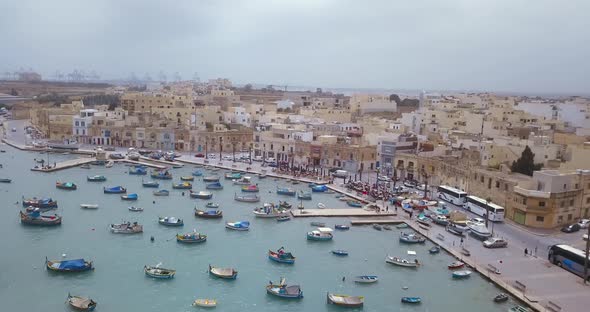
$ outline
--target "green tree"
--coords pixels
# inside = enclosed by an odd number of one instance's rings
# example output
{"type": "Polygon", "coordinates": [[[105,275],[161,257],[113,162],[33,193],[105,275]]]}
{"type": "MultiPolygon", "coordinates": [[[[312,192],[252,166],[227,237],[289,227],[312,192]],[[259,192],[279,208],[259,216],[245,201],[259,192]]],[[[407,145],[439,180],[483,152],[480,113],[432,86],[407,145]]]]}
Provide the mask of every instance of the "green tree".
{"type": "Polygon", "coordinates": [[[253,88],[252,84],[249,83],[244,86],[244,91],[245,91],[249,92],[253,90],[253,88]]]}
{"type": "Polygon", "coordinates": [[[396,94],[392,94],[389,96],[389,100],[392,101],[396,102],[397,105],[400,105],[401,101],[400,97],[396,94]]]}
{"type": "Polygon", "coordinates": [[[523,151],[520,158],[512,163],[511,168],[512,172],[516,172],[531,176],[533,175],[533,171],[539,170],[542,168],[542,164],[535,164],[534,161],[535,154],[531,150],[528,145],[527,145],[523,151]]]}

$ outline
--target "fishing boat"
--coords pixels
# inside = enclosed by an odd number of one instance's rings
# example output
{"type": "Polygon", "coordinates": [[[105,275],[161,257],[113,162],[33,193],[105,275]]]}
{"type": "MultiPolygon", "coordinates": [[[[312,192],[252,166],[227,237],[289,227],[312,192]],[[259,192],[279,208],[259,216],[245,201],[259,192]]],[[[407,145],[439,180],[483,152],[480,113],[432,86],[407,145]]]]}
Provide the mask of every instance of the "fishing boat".
{"type": "Polygon", "coordinates": [[[286,252],[283,247],[279,248],[276,252],[271,250],[268,251],[268,258],[273,261],[281,263],[290,264],[294,264],[296,258],[290,253],[292,252],[286,252]]]}
{"type": "Polygon", "coordinates": [[[327,296],[327,303],[339,306],[348,307],[362,307],[364,303],[364,296],[354,296],[334,294],[330,294],[328,291],[327,296]]]}
{"type": "Polygon", "coordinates": [[[492,236],[491,232],[490,232],[484,224],[480,224],[470,223],[472,224],[468,224],[469,230],[470,235],[480,240],[485,240],[492,236]]]}
{"type": "Polygon", "coordinates": [[[388,225],[383,225],[383,229],[386,230],[390,231],[393,229],[388,225]]]}
{"type": "Polygon", "coordinates": [[[464,267],[465,264],[463,262],[459,261],[455,261],[448,265],[448,269],[456,269],[464,267]]]}
{"type": "Polygon", "coordinates": [[[353,279],[355,283],[366,284],[374,283],[378,281],[378,276],[372,275],[360,275],[362,276],[357,276],[353,279]]]}
{"type": "Polygon", "coordinates": [[[421,236],[414,233],[404,233],[402,232],[399,239],[400,241],[401,242],[410,244],[419,243],[423,243],[427,240],[425,238],[421,236]]]}
{"type": "Polygon", "coordinates": [[[142,212],[144,209],[140,207],[130,206],[128,208],[129,211],[136,212],[142,212]]]}
{"type": "Polygon", "coordinates": [[[47,260],[47,256],[45,260],[46,269],[57,272],[79,272],[88,271],[94,269],[92,261],[87,261],[83,259],[79,259],[56,261],[47,260]]]}
{"type": "Polygon", "coordinates": [[[142,181],[142,185],[143,187],[154,188],[158,188],[159,186],[159,182],[155,181],[142,181]]]}
{"type": "Polygon", "coordinates": [[[168,269],[159,267],[159,264],[154,267],[145,265],[144,267],[144,271],[145,275],[153,278],[160,279],[169,279],[173,278],[176,272],[176,270],[172,269],[168,269]]]}
{"type": "Polygon", "coordinates": [[[106,168],[110,168],[113,167],[114,163],[113,161],[108,161],[105,166],[106,168]]]}
{"type": "Polygon", "coordinates": [[[356,200],[349,200],[346,202],[348,206],[358,208],[362,207],[362,203],[356,200]]]}
{"type": "Polygon", "coordinates": [[[230,180],[236,180],[241,178],[242,176],[242,174],[238,172],[233,172],[229,173],[226,173],[224,176],[225,179],[230,180]]]}
{"type": "Polygon", "coordinates": [[[315,185],[311,187],[312,192],[324,192],[328,190],[328,187],[325,185],[315,185]]]}
{"type": "Polygon", "coordinates": [[[104,187],[103,188],[103,193],[108,194],[119,194],[126,193],[127,191],[127,189],[121,186],[116,186],[112,187],[108,187],[110,188],[104,187]]]}
{"type": "Polygon", "coordinates": [[[97,175],[93,176],[87,176],[87,181],[90,182],[103,182],[107,180],[105,176],[101,175],[97,175]]]}
{"type": "Polygon", "coordinates": [[[233,180],[233,184],[236,185],[249,185],[253,182],[251,182],[251,178],[247,176],[244,176],[238,179],[233,180]]]}
{"type": "Polygon", "coordinates": [[[300,190],[297,194],[297,198],[301,200],[310,200],[312,199],[312,195],[311,192],[305,192],[302,190],[300,190]]]}
{"type": "Polygon", "coordinates": [[[433,246],[433,247],[429,249],[429,253],[432,254],[438,254],[440,251],[440,247],[438,246],[433,246]]]}
{"type": "Polygon", "coordinates": [[[49,209],[58,208],[58,206],[57,201],[55,201],[51,198],[43,198],[39,199],[35,197],[31,199],[24,199],[24,197],[23,196],[22,203],[23,207],[31,207],[45,209],[49,209]]]}
{"type": "Polygon", "coordinates": [[[154,171],[151,173],[151,177],[154,179],[159,179],[168,180],[172,179],[172,175],[167,171],[154,171]]]}
{"type": "Polygon", "coordinates": [[[456,235],[463,236],[463,232],[464,233],[469,231],[469,227],[467,226],[466,222],[458,221],[456,222],[450,222],[448,226],[446,228],[449,232],[456,235]]]}
{"type": "Polygon", "coordinates": [[[132,194],[122,195],[121,194],[121,199],[124,200],[134,201],[138,199],[138,194],[134,193],[130,193],[132,194]]]}
{"type": "Polygon", "coordinates": [[[182,176],[180,177],[181,181],[194,181],[194,176],[182,176]]]}
{"type": "Polygon", "coordinates": [[[77,185],[71,182],[66,182],[64,183],[60,182],[56,182],[56,188],[66,190],[75,190],[77,189],[77,185]]]}
{"type": "Polygon", "coordinates": [[[210,208],[219,208],[219,204],[218,203],[208,202],[205,206],[205,207],[210,208]]]}
{"type": "Polygon", "coordinates": [[[401,300],[402,303],[417,304],[421,303],[421,298],[419,297],[402,297],[401,300]]]}
{"type": "Polygon", "coordinates": [[[249,203],[255,202],[259,202],[261,197],[255,194],[249,195],[239,195],[235,194],[233,199],[239,202],[251,202],[249,203]]]}
{"type": "Polygon", "coordinates": [[[12,180],[7,178],[0,178],[0,183],[11,183],[12,180]]]}
{"type": "Polygon", "coordinates": [[[283,222],[291,220],[291,217],[287,215],[282,215],[284,216],[280,216],[276,218],[277,220],[277,222],[283,222]]]}
{"type": "Polygon", "coordinates": [[[408,228],[408,225],[406,223],[403,223],[396,225],[396,228],[399,229],[403,229],[408,228]]]}
{"type": "Polygon", "coordinates": [[[143,231],[143,226],[139,224],[136,222],[131,223],[129,222],[125,222],[127,223],[117,224],[111,224],[110,227],[112,233],[117,234],[129,234],[142,233],[143,231]]]}
{"type": "Polygon", "coordinates": [[[183,226],[184,224],[182,219],[175,217],[159,217],[158,219],[158,223],[162,225],[171,226],[183,226]]]}
{"type": "Polygon", "coordinates": [[[219,177],[214,175],[215,176],[207,176],[203,177],[203,182],[219,182],[220,178],[219,177]]]}
{"type": "Polygon", "coordinates": [[[80,204],[80,207],[84,209],[98,209],[99,205],[97,204],[80,204]]]}
{"type": "Polygon", "coordinates": [[[414,259],[413,261],[406,259],[399,258],[397,257],[387,256],[386,261],[388,263],[404,267],[411,267],[415,268],[419,266],[420,264],[418,260],[414,259]]]}
{"type": "Polygon", "coordinates": [[[153,192],[153,195],[156,196],[167,196],[169,195],[169,191],[164,189],[160,190],[158,190],[153,192]]]}
{"type": "Polygon", "coordinates": [[[307,233],[307,240],[321,241],[325,241],[332,240],[333,238],[332,229],[327,227],[319,227],[315,230],[311,231],[307,233]]]}
{"type": "Polygon", "coordinates": [[[193,192],[191,189],[190,193],[190,197],[192,198],[205,199],[211,199],[213,196],[214,195],[210,192],[205,191],[193,192]]]}
{"type": "Polygon", "coordinates": [[[493,299],[494,302],[499,303],[507,301],[509,298],[509,296],[507,294],[503,293],[498,293],[493,299]]]}
{"type": "Polygon", "coordinates": [[[259,180],[260,179],[264,179],[267,178],[267,175],[264,173],[262,173],[258,175],[259,180]]]}
{"type": "Polygon", "coordinates": [[[311,222],[310,225],[313,226],[320,227],[324,227],[327,225],[323,222],[311,222]]]}
{"type": "Polygon", "coordinates": [[[331,253],[338,256],[348,256],[348,251],[339,249],[340,250],[332,250],[331,253]]]}
{"type": "Polygon", "coordinates": [[[177,184],[175,183],[172,184],[172,188],[175,189],[192,189],[192,184],[189,182],[184,182],[180,183],[177,184]]]}
{"type": "Polygon", "coordinates": [[[32,212],[28,213],[19,212],[20,216],[21,224],[29,225],[46,226],[51,226],[60,225],[62,221],[62,217],[56,214],[54,215],[41,215],[40,208],[36,208],[32,212]]]}
{"type": "Polygon", "coordinates": [[[252,185],[252,184],[250,185],[246,185],[241,188],[241,191],[244,192],[259,192],[259,189],[257,185],[252,185]]]}
{"type": "Polygon", "coordinates": [[[378,224],[373,224],[372,227],[376,230],[380,231],[382,230],[382,226],[378,224]]]}
{"type": "Polygon", "coordinates": [[[317,206],[318,209],[326,209],[326,205],[322,203],[318,203],[317,206]]]}
{"type": "Polygon", "coordinates": [[[530,312],[530,310],[522,306],[514,306],[512,307],[507,311],[512,312],[530,312]]]}
{"type": "Polygon", "coordinates": [[[471,275],[472,271],[468,270],[457,270],[459,271],[455,271],[452,273],[452,277],[458,279],[467,278],[471,275]]]}
{"type": "Polygon", "coordinates": [[[73,308],[80,311],[94,311],[96,307],[97,303],[93,300],[89,298],[77,296],[73,296],[69,294],[68,293],[67,302],[72,308],[73,308]]]}
{"type": "Polygon", "coordinates": [[[206,185],[206,189],[219,190],[223,189],[223,185],[219,182],[215,182],[206,185]]]}
{"type": "Polygon", "coordinates": [[[195,211],[195,215],[196,217],[212,219],[217,218],[222,218],[222,211],[220,210],[210,210],[206,211],[195,208],[194,211],[195,211]]]}
{"type": "Polygon", "coordinates": [[[192,305],[195,306],[207,308],[212,308],[216,307],[217,303],[218,302],[214,299],[196,299],[193,303],[192,305]]]}
{"type": "Polygon", "coordinates": [[[147,174],[147,170],[145,167],[141,166],[136,166],[136,167],[129,169],[128,173],[131,175],[145,175],[147,174]]]}
{"type": "Polygon", "coordinates": [[[177,234],[176,236],[177,242],[182,243],[201,243],[206,241],[207,237],[207,235],[201,234],[195,231],[192,231],[194,232],[183,234],[177,234]]]}
{"type": "Polygon", "coordinates": [[[253,212],[256,217],[263,218],[274,218],[286,215],[288,214],[288,211],[277,207],[273,204],[266,203],[261,207],[257,208],[253,210],[253,212]]]}
{"type": "Polygon", "coordinates": [[[281,298],[294,299],[299,299],[303,298],[303,293],[299,285],[287,285],[285,278],[281,277],[279,284],[274,284],[271,282],[266,286],[266,290],[268,294],[276,296],[281,298]]]}
{"type": "Polygon", "coordinates": [[[447,217],[443,215],[437,215],[433,218],[432,219],[433,223],[443,226],[447,226],[449,223],[449,221],[447,217]]]}
{"type": "Polygon", "coordinates": [[[292,205],[285,201],[279,201],[279,207],[282,208],[287,209],[291,209],[292,207],[292,205]]]}
{"type": "Polygon", "coordinates": [[[203,172],[199,170],[196,170],[192,172],[193,177],[194,176],[197,176],[198,177],[203,175],[203,172]]]}
{"type": "Polygon", "coordinates": [[[219,278],[226,279],[236,279],[237,277],[238,271],[232,268],[220,268],[209,265],[209,273],[214,276],[219,278]]]}
{"type": "Polygon", "coordinates": [[[335,229],[340,230],[349,230],[350,228],[350,226],[346,225],[335,225],[335,229]]]}
{"type": "Polygon", "coordinates": [[[226,228],[239,231],[248,231],[250,226],[250,222],[248,221],[238,221],[236,222],[227,222],[225,226],[226,228]]]}
{"type": "Polygon", "coordinates": [[[425,214],[421,213],[422,214],[419,214],[416,221],[420,224],[425,226],[430,227],[430,218],[428,218],[425,214]]]}
{"type": "Polygon", "coordinates": [[[290,188],[281,187],[277,187],[276,191],[278,195],[294,196],[296,195],[296,191],[294,189],[290,188]]]}
{"type": "Polygon", "coordinates": [[[80,167],[80,168],[85,169],[91,169],[91,168],[90,164],[82,164],[80,167]]]}

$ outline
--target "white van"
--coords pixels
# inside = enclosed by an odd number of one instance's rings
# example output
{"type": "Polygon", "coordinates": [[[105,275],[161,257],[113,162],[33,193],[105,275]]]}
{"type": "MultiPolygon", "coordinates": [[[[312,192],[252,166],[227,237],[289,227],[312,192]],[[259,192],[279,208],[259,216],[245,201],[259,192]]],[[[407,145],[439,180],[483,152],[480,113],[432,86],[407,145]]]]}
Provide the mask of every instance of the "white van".
{"type": "Polygon", "coordinates": [[[348,176],[348,172],[345,170],[336,170],[333,174],[334,177],[341,178],[346,178],[348,176]]]}

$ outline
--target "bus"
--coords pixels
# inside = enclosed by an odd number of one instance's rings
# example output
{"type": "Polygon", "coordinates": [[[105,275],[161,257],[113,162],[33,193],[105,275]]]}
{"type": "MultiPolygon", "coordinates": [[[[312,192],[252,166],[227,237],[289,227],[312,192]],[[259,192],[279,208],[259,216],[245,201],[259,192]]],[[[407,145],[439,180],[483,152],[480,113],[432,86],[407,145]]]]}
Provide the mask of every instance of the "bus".
{"type": "Polygon", "coordinates": [[[486,213],[486,203],[489,211],[488,214],[488,220],[496,222],[500,222],[504,221],[504,208],[491,202],[486,202],[485,200],[475,196],[470,195],[466,197],[466,201],[463,208],[473,213],[482,217],[485,217],[486,213]]]}
{"type": "MultiPolygon", "coordinates": [[[[583,277],[584,273],[584,266],[585,252],[581,250],[568,245],[558,244],[550,247],[548,255],[548,260],[552,263],[581,277],[583,277]]],[[[590,274],[588,274],[586,278],[590,281],[590,274]]],[[[590,257],[588,257],[589,264],[590,266],[590,257]]]]}
{"type": "Polygon", "coordinates": [[[464,204],[467,193],[461,190],[448,186],[444,185],[440,185],[437,190],[438,192],[438,197],[441,199],[456,205],[462,205],[464,204]]]}

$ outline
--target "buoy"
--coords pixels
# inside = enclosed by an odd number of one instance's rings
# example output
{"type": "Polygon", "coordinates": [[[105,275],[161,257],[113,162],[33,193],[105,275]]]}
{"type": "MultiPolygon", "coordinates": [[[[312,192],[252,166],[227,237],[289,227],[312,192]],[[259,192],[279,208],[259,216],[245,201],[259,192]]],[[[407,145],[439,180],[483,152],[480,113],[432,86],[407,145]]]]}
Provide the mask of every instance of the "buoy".
{"type": "Polygon", "coordinates": [[[62,253],[62,257],[65,258],[66,256],[65,252],[63,255],[62,253]]]}
{"type": "Polygon", "coordinates": [[[153,236],[150,237],[151,242],[155,242],[153,241],[155,240],[153,236]]]}
{"type": "Polygon", "coordinates": [[[95,231],[95,228],[90,229],[93,231],[95,231]]]}
{"type": "Polygon", "coordinates": [[[407,290],[408,288],[408,286],[403,286],[402,289],[407,290]]]}
{"type": "Polygon", "coordinates": [[[155,200],[154,199],[153,204],[155,204],[155,200]]]}

